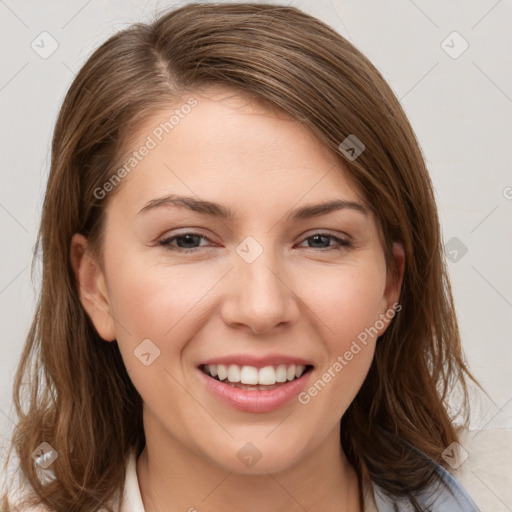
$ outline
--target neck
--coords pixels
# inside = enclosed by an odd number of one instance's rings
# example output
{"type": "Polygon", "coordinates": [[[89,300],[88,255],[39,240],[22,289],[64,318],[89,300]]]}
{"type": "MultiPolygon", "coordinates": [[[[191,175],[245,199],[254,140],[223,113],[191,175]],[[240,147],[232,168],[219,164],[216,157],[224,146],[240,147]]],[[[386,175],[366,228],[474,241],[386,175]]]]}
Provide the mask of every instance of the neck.
{"type": "Polygon", "coordinates": [[[339,423],[319,446],[301,460],[290,467],[273,473],[251,474],[234,473],[193,451],[168,434],[164,437],[151,434],[151,429],[146,436],[146,445],[137,462],[137,474],[145,512],[218,512],[259,511],[264,510],[274,512],[321,512],[332,511],[361,512],[357,475],[347,460],[339,443],[339,423]]]}

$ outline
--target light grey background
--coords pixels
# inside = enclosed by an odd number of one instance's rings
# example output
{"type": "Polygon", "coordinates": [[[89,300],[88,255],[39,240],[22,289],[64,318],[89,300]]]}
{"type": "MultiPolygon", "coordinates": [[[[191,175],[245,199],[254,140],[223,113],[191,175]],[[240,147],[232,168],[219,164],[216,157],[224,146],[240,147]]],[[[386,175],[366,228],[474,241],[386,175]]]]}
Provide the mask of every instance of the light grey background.
{"type": "MultiPolygon", "coordinates": [[[[452,261],[448,262],[467,361],[491,397],[474,393],[472,427],[486,430],[512,428],[512,222],[511,128],[512,124],[512,73],[510,63],[512,8],[511,0],[425,1],[295,0],[290,3],[326,21],[365,53],[383,74],[403,104],[422,147],[435,186],[445,241],[452,261]]],[[[6,442],[14,425],[10,386],[32,316],[39,285],[38,271],[31,282],[30,269],[31,255],[36,235],[49,164],[49,144],[59,106],[72,79],[91,51],[110,35],[135,21],[150,21],[156,9],[166,9],[177,2],[81,0],[39,2],[0,0],[1,73],[0,78],[1,131],[0,212],[1,259],[0,282],[1,369],[0,374],[0,445],[6,442]],[[41,52],[50,50],[52,41],[41,32],[47,31],[58,44],[57,50],[44,60],[31,46],[32,42],[41,52]]]]}

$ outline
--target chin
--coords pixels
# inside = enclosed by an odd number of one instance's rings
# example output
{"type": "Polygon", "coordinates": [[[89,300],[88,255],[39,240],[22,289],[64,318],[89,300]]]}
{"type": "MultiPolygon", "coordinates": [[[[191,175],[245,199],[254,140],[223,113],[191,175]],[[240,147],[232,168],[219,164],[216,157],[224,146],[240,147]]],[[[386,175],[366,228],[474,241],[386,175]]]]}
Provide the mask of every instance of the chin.
{"type": "Polygon", "coordinates": [[[210,454],[209,458],[219,466],[228,471],[239,474],[254,475],[265,475],[269,473],[277,473],[288,469],[294,466],[301,458],[302,449],[297,443],[284,447],[280,437],[271,441],[265,438],[263,434],[261,441],[253,438],[253,441],[240,442],[240,440],[235,440],[220,453],[210,454]]]}

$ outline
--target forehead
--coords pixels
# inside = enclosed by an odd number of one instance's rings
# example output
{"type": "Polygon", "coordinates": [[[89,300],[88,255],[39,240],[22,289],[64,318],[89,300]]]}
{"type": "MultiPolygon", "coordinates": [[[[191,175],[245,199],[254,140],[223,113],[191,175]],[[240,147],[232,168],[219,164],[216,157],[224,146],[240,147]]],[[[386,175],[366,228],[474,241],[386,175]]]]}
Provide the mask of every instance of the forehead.
{"type": "Polygon", "coordinates": [[[306,196],[312,200],[323,195],[341,193],[345,199],[362,200],[362,196],[349,178],[339,158],[316,138],[305,126],[277,108],[272,108],[260,100],[245,93],[218,88],[204,92],[191,93],[175,103],[163,108],[145,120],[133,136],[125,160],[135,164],[121,184],[129,189],[130,201],[134,202],[143,197],[154,196],[166,191],[212,197],[216,200],[234,198],[273,201],[276,207],[299,201],[306,196]]]}

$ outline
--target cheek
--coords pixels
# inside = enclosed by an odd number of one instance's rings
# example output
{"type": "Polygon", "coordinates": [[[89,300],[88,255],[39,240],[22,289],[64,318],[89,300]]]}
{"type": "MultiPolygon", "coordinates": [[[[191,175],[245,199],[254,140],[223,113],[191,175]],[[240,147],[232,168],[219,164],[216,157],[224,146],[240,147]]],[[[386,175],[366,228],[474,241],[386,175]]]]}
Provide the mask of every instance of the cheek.
{"type": "Polygon", "coordinates": [[[174,381],[169,374],[174,375],[181,380],[182,353],[190,340],[201,327],[202,317],[207,318],[206,312],[207,294],[218,279],[218,274],[194,271],[192,266],[182,265],[168,266],[149,264],[143,258],[125,257],[111,265],[109,276],[109,292],[113,314],[116,321],[117,338],[119,346],[128,374],[145,400],[156,395],[165,396],[165,386],[171,386],[174,381]],[[149,352],[151,364],[146,367],[138,355],[149,352]],[[141,347],[147,347],[143,352],[141,347]]]}
{"type": "Polygon", "coordinates": [[[308,297],[308,305],[318,316],[322,322],[325,333],[325,338],[329,340],[332,348],[342,349],[366,329],[374,325],[379,318],[382,307],[385,282],[384,270],[376,262],[363,266],[341,268],[337,271],[332,271],[322,279],[317,280],[318,286],[312,287],[309,283],[307,293],[303,296],[308,297]]]}
{"type": "Polygon", "coordinates": [[[306,404],[310,403],[321,412],[320,416],[333,419],[340,418],[353,400],[365,379],[373,359],[376,340],[376,323],[380,318],[385,280],[384,270],[378,262],[366,264],[362,267],[340,268],[338,272],[331,273],[329,280],[318,281],[319,285],[308,293],[309,305],[321,320],[317,324],[321,330],[321,336],[325,344],[326,356],[316,374],[315,379],[303,395],[301,403],[306,404]]]}
{"type": "Polygon", "coordinates": [[[142,262],[136,263],[135,260],[131,266],[129,261],[117,268],[112,274],[111,280],[114,310],[118,320],[123,323],[133,336],[152,338],[163,340],[173,337],[173,331],[183,333],[183,329],[188,323],[188,315],[201,309],[200,304],[201,299],[205,297],[215,282],[215,275],[210,276],[208,272],[201,272],[193,271],[192,266],[182,265],[169,266],[151,265],[146,265],[142,262]]]}
{"type": "MultiPolygon", "coordinates": [[[[204,310],[205,296],[218,279],[218,274],[195,271],[192,265],[169,265],[149,264],[141,257],[126,258],[117,265],[112,265],[110,272],[109,287],[113,301],[112,305],[116,320],[119,347],[128,375],[150,411],[168,411],[170,402],[175,405],[173,414],[177,415],[190,408],[190,397],[179,384],[183,379],[181,366],[183,352],[189,342],[201,327],[201,317],[204,310]],[[149,352],[150,365],[145,365],[138,355],[149,352]],[[145,341],[147,347],[142,353],[139,349],[143,340],[151,340],[150,344],[145,341]]],[[[183,417],[181,423],[187,424],[183,417]]]]}
{"type": "Polygon", "coordinates": [[[375,286],[362,286],[357,280],[353,283],[342,282],[344,287],[324,297],[326,304],[322,320],[322,335],[324,343],[325,356],[320,367],[316,369],[315,374],[309,385],[299,397],[299,401],[310,413],[312,421],[318,420],[317,429],[324,429],[341,418],[356,396],[367,375],[373,359],[377,337],[375,329],[376,322],[379,318],[379,308],[382,295],[375,291],[375,286]]]}
{"type": "MultiPolygon", "coordinates": [[[[154,340],[166,353],[179,351],[208,318],[215,295],[213,289],[222,273],[218,267],[203,263],[199,272],[197,264],[166,265],[161,262],[156,263],[138,255],[129,256],[126,252],[124,257],[115,262],[109,271],[109,288],[114,316],[119,325],[118,339],[133,348],[146,338],[154,340]]],[[[317,324],[330,351],[344,351],[345,346],[367,328],[371,327],[379,317],[385,281],[384,271],[377,260],[367,260],[344,266],[302,269],[289,273],[290,286],[304,304],[300,306],[313,323],[317,324]]]]}

